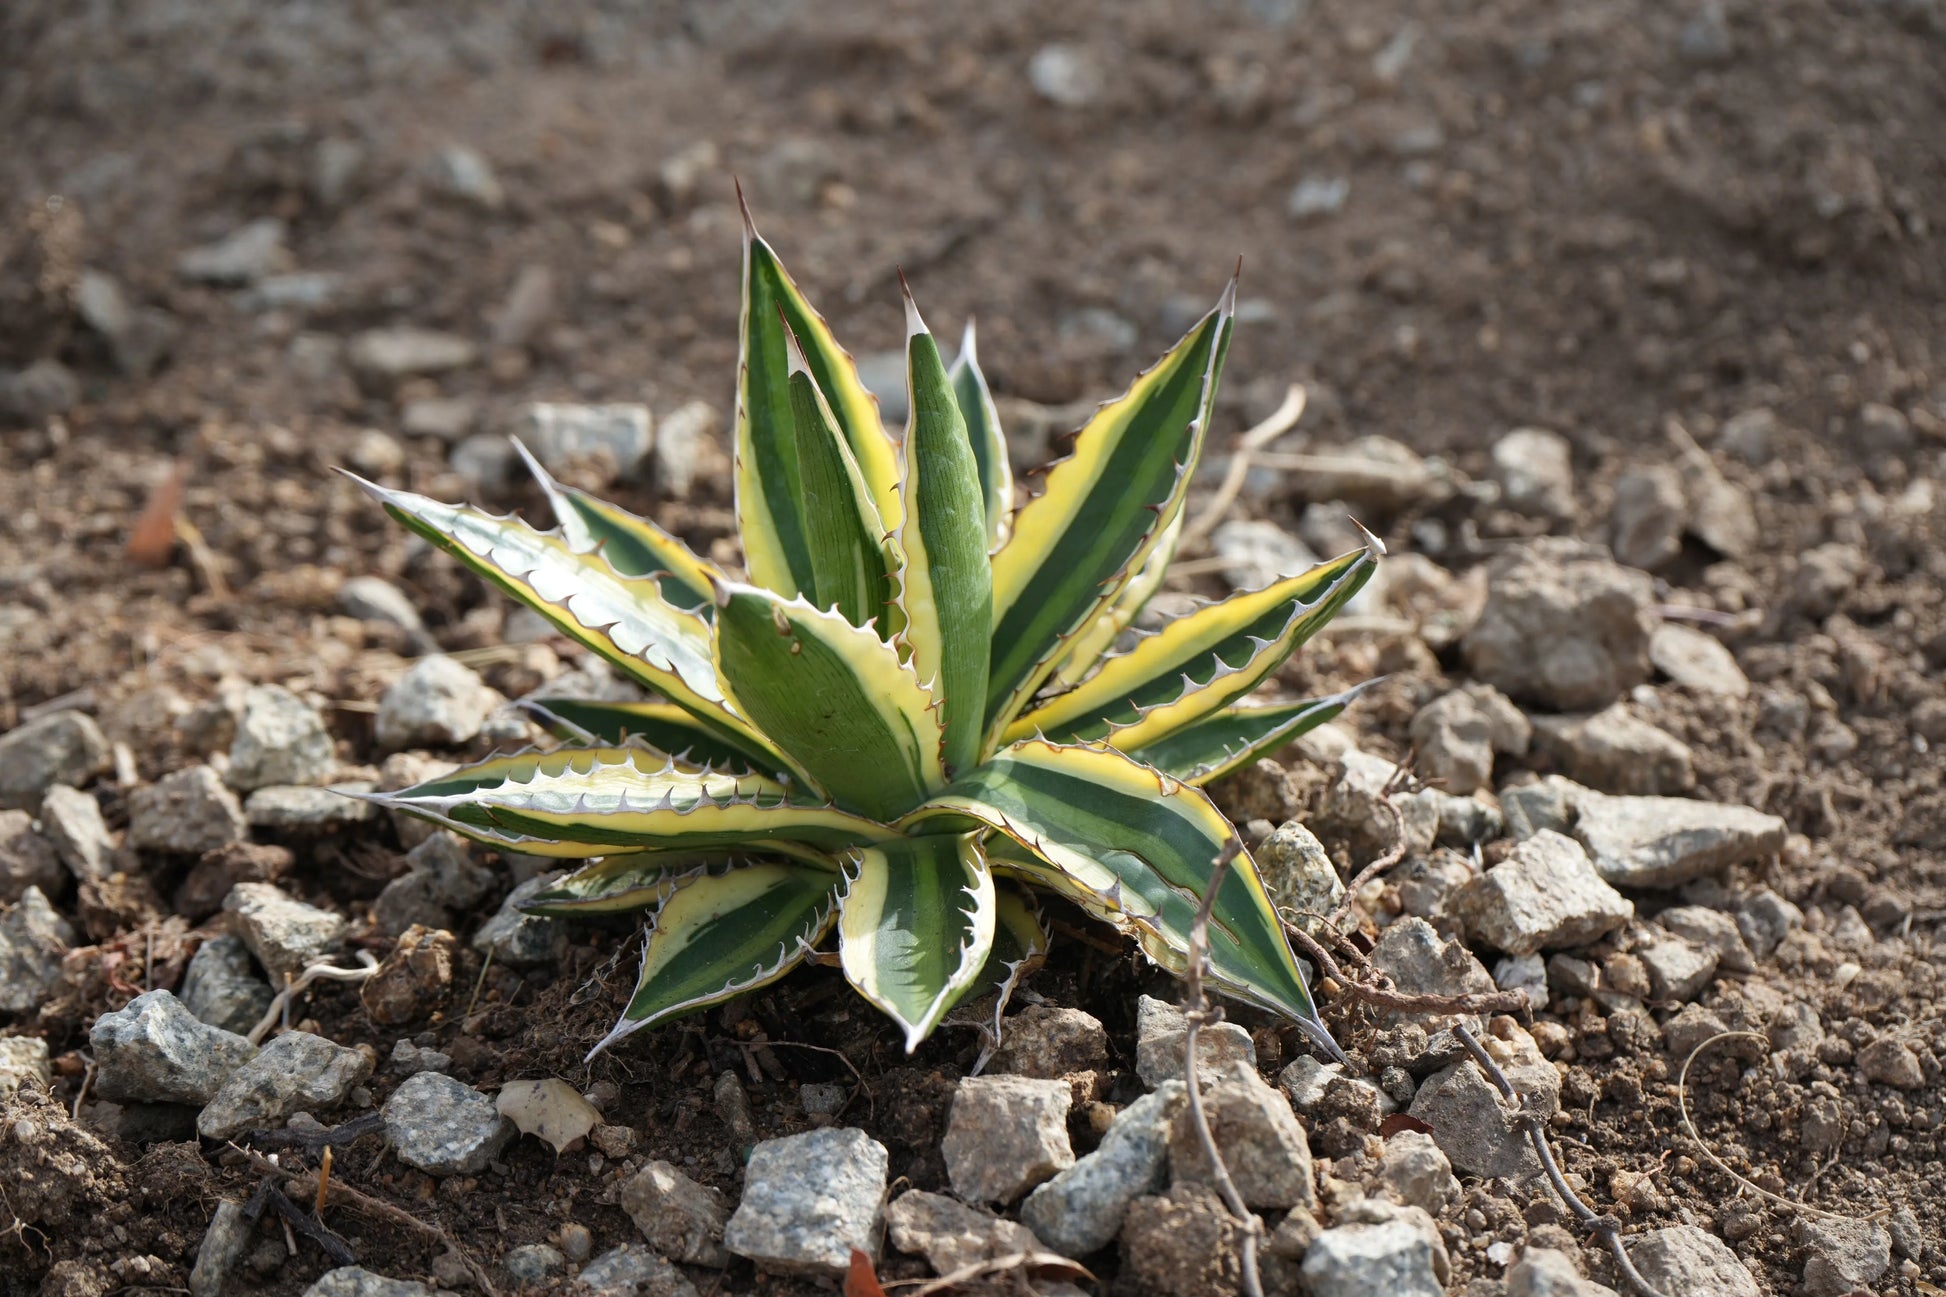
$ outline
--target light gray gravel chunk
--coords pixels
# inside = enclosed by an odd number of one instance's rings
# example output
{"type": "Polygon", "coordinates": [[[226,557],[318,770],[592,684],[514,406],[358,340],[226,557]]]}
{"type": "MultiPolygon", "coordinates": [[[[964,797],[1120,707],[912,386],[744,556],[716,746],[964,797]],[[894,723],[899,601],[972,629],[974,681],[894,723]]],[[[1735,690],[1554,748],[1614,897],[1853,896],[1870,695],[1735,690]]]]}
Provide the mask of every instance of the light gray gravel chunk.
{"type": "Polygon", "coordinates": [[[1573,794],[1574,836],[1586,847],[1603,879],[1620,888],[1669,888],[1734,865],[1763,858],[1783,849],[1788,829],[1783,819],[1747,807],[1668,797],[1612,796],[1581,789],[1573,794]]]}
{"type": "Polygon", "coordinates": [[[1856,1055],[1860,1072],[1870,1081],[1904,1090],[1918,1090],[1924,1088],[1926,1082],[1923,1064],[1910,1044],[1894,1036],[1883,1036],[1862,1047],[1856,1055]]]}
{"type": "Polygon", "coordinates": [[[1870,1291],[1891,1265],[1892,1239],[1888,1229],[1875,1221],[1848,1221],[1803,1217],[1796,1224],[1797,1241],[1808,1251],[1804,1266],[1804,1297],[1844,1297],[1852,1292],[1870,1291]]]}
{"type": "Polygon", "coordinates": [[[1601,878],[1579,843],[1551,830],[1544,830],[1516,845],[1508,858],[1465,883],[1450,899],[1451,913],[1463,923],[1470,937],[1515,956],[1587,945],[1632,920],[1635,906],[1601,878]]]}
{"type": "Polygon", "coordinates": [[[0,903],[15,903],[29,886],[39,888],[43,893],[60,891],[70,877],[53,843],[36,829],[33,817],[24,810],[0,810],[0,903]]]}
{"type": "Polygon", "coordinates": [[[533,403],[523,409],[514,434],[547,468],[560,472],[582,457],[600,453],[610,458],[617,478],[629,478],[652,451],[654,439],[652,416],[647,406],[631,403],[592,405],[533,403]]]}
{"type": "Polygon", "coordinates": [[[646,1246],[626,1242],[601,1254],[581,1270],[574,1293],[587,1293],[589,1297],[698,1297],[697,1289],[675,1266],[646,1246]]]}
{"type": "Polygon", "coordinates": [[[742,1200],[725,1227],[724,1246],[768,1272],[842,1277],[848,1268],[853,1247],[877,1260],[887,1191],[888,1152],[883,1145],[858,1129],[830,1127],[758,1142],[747,1162],[742,1200]]]}
{"type": "Polygon", "coordinates": [[[137,789],[130,795],[128,843],[136,849],[176,855],[199,855],[248,836],[248,824],[238,799],[212,767],[197,765],[170,773],[151,785],[137,789]]]}
{"type": "Polygon", "coordinates": [[[287,689],[275,684],[253,686],[243,693],[225,782],[242,793],[273,785],[313,785],[328,779],[337,764],[334,745],[319,712],[287,689]]]}
{"type": "Polygon", "coordinates": [[[1079,1259],[1112,1242],[1131,1202],[1162,1187],[1171,1132],[1177,1112],[1186,1104],[1186,1090],[1181,1080],[1168,1080],[1118,1114],[1097,1149],[1034,1191],[1021,1207],[1021,1219],[1052,1251],[1079,1259]]]}
{"type": "Polygon", "coordinates": [[[17,903],[0,916],[0,1012],[20,1014],[34,1012],[60,982],[63,957],[76,940],[74,929],[55,911],[39,887],[27,886],[17,903]]]}
{"type": "Polygon", "coordinates": [[[94,717],[67,709],[33,719],[0,736],[0,807],[36,811],[45,792],[58,783],[80,788],[110,767],[112,751],[94,717]]]}
{"type": "MultiPolygon", "coordinates": [[[[1136,1033],[1136,1069],[1144,1084],[1153,1089],[1166,1081],[1181,1078],[1187,1022],[1180,1007],[1144,995],[1138,999],[1136,1033]]],[[[1243,1061],[1255,1067],[1256,1047],[1248,1032],[1236,1024],[1224,1022],[1205,1027],[1198,1035],[1198,1068],[1213,1069],[1231,1061],[1243,1061]]]]}
{"type": "Polygon", "coordinates": [[[943,1194],[916,1190],[903,1193],[887,1210],[888,1233],[893,1247],[903,1253],[923,1255],[936,1273],[944,1276],[966,1266],[1002,1256],[1043,1250],[1039,1239],[1024,1225],[995,1216],[991,1211],[965,1204],[943,1194]]]}
{"type": "Polygon", "coordinates": [[[45,1039],[25,1036],[0,1036],[0,1100],[10,1096],[25,1086],[46,1090],[51,1087],[52,1078],[50,1053],[45,1039]]]}
{"type": "Polygon", "coordinates": [[[296,1112],[325,1112],[341,1103],[372,1071],[371,1059],[363,1052],[343,1047],[309,1032],[291,1031],[272,1039],[251,1059],[231,1073],[198,1116],[197,1133],[209,1139],[229,1139],[245,1130],[275,1127],[296,1112]]]}
{"type": "Polygon", "coordinates": [[[207,1231],[199,1247],[189,1281],[189,1289],[193,1297],[218,1297],[224,1290],[228,1277],[241,1261],[250,1242],[254,1224],[246,1215],[242,1203],[224,1199],[218,1203],[207,1231]]]}
{"type": "Polygon", "coordinates": [[[565,953],[567,942],[566,924],[560,919],[522,913],[519,906],[554,884],[562,876],[558,871],[538,875],[517,887],[510,893],[494,916],[481,926],[472,941],[473,948],[483,953],[491,953],[496,962],[512,968],[544,967],[557,963],[565,953]]]}
{"type": "Polygon", "coordinates": [[[393,1279],[356,1267],[339,1267],[328,1272],[309,1287],[301,1297],[437,1297],[436,1291],[419,1282],[393,1279]]]}
{"type": "Polygon", "coordinates": [[[1437,1273],[1435,1246],[1420,1229],[1405,1220],[1396,1219],[1373,1223],[1353,1223],[1325,1230],[1309,1247],[1300,1268],[1306,1292],[1313,1297],[1373,1297],[1374,1293],[1394,1297],[1443,1297],[1445,1288],[1437,1273]]]}
{"type": "Polygon", "coordinates": [[[1805,916],[1799,907],[1768,888],[1758,888],[1741,902],[1735,916],[1738,929],[1756,959],[1768,958],[1788,934],[1803,926],[1805,916]]]}
{"type": "Polygon", "coordinates": [[[338,950],[347,924],[343,916],[300,902],[270,883],[239,882],[226,897],[223,908],[231,917],[233,929],[277,985],[287,976],[295,977],[306,967],[323,959],[338,950]]]}
{"type": "Polygon", "coordinates": [[[1663,911],[1655,917],[1659,925],[1675,935],[1714,952],[1722,970],[1746,974],[1755,970],[1754,957],[1733,916],[1704,906],[1678,906],[1663,911]]]}
{"type": "Polygon", "coordinates": [[[1488,567],[1489,592],[1481,617],[1462,642],[1466,660],[1474,676],[1518,700],[1565,711],[1605,707],[1649,675],[1648,643],[1655,626],[1652,581],[1646,574],[1614,563],[1604,551],[1562,538],[1543,538],[1497,557],[1488,567]]]}
{"type": "Polygon", "coordinates": [[[447,746],[465,744],[479,734],[488,716],[505,701],[500,694],[485,685],[478,674],[453,658],[436,654],[419,659],[381,698],[375,724],[375,735],[381,747],[390,750],[422,746],[447,746]]]}
{"type": "Polygon", "coordinates": [[[338,832],[373,821],[377,815],[377,806],[349,794],[370,793],[374,787],[369,781],[356,781],[324,787],[285,785],[262,787],[249,794],[244,806],[245,816],[252,826],[295,835],[338,832]]]}
{"type": "Polygon", "coordinates": [[[101,880],[113,872],[115,845],[95,797],[65,785],[56,785],[48,790],[43,799],[40,814],[42,828],[61,860],[78,880],[101,880]]]}
{"type": "Polygon", "coordinates": [[[954,1193],[966,1201],[1009,1204],[1075,1162],[1066,1125],[1073,1092],[1065,1081],[1000,1074],[960,1078],[952,1104],[942,1150],[954,1193]]]}
{"type": "Polygon", "coordinates": [[[662,1254],[682,1263],[722,1268],[731,1260],[721,1241],[729,1212],[721,1192],[698,1183],[668,1161],[652,1160],[621,1187],[620,1204],[649,1243],[662,1254]]]}
{"type": "Polygon", "coordinates": [[[1450,1161],[1430,1135],[1411,1130],[1398,1132],[1385,1141],[1385,1150],[1380,1160],[1379,1176],[1387,1191],[1401,1204],[1417,1207],[1437,1217],[1460,1194],[1460,1186],[1453,1174],[1450,1161]]]}
{"type": "Polygon", "coordinates": [[[1674,623],[1664,623],[1657,628],[1650,641],[1650,659],[1655,668],[1676,684],[1696,692],[1739,698],[1748,696],[1751,685],[1731,650],[1713,636],[1695,628],[1674,623]]]}
{"type": "MultiPolygon", "coordinates": [[[[1514,1111],[1469,1057],[1428,1077],[1418,1088],[1408,1112],[1433,1126],[1433,1137],[1458,1173],[1493,1178],[1524,1178],[1541,1174],[1539,1163],[1514,1111]]],[[[1544,1119],[1558,1108],[1561,1080],[1558,1071],[1529,1043],[1515,1058],[1498,1060],[1514,1088],[1544,1119]]]]}
{"type": "Polygon", "coordinates": [[[1502,503],[1517,512],[1546,519],[1563,520],[1571,518],[1575,510],[1571,442],[1555,431],[1530,427],[1515,429],[1501,436],[1489,450],[1490,476],[1500,484],[1502,503]]]}
{"type": "Polygon", "coordinates": [[[1587,786],[1614,794],[1668,794],[1686,791],[1695,785],[1693,754],[1687,745],[1650,723],[1639,719],[1619,704],[1589,715],[1545,716],[1534,718],[1535,751],[1566,776],[1587,786]]]}
{"type": "Polygon", "coordinates": [[[289,260],[285,245],[286,229],[283,220],[267,217],[246,224],[217,240],[183,252],[177,260],[177,271],[183,278],[199,283],[230,287],[246,286],[282,267],[289,260]]]}
{"type": "Polygon", "coordinates": [[[339,608],[347,614],[362,621],[377,622],[395,626],[405,631],[414,646],[430,652],[436,645],[426,631],[419,613],[406,594],[384,579],[372,576],[360,576],[346,580],[337,596],[339,608]]]}
{"type": "MultiPolygon", "coordinates": [[[[1432,994],[1449,995],[1492,992],[1495,988],[1490,974],[1461,942],[1445,940],[1426,920],[1405,917],[1388,926],[1371,952],[1370,961],[1390,976],[1399,990],[1410,995],[1432,994]]],[[[1422,1022],[1442,1021],[1452,1015],[1430,1014],[1400,1014],[1400,1020],[1422,1022]]]]}
{"type": "Polygon", "coordinates": [[[1761,1288],[1733,1251],[1718,1238],[1695,1226],[1679,1225],[1625,1235],[1624,1244],[1631,1260],[1649,1282],[1668,1297],[1761,1297],[1761,1288]]]}
{"type": "Polygon", "coordinates": [[[193,1016],[206,1024],[245,1036],[266,1013],[275,993],[259,974],[247,947],[234,935],[221,935],[205,941],[191,958],[180,987],[180,997],[193,1016]]]}
{"type": "Polygon", "coordinates": [[[428,1071],[409,1076],[385,1103],[382,1110],[388,1139],[401,1161],[436,1176],[479,1173],[517,1134],[514,1124],[500,1114],[494,1100],[465,1084],[441,1073],[428,1071]]]}
{"type": "Polygon", "coordinates": [[[246,1038],[199,1022],[171,992],[158,990],[142,994],[119,1011],[99,1016],[90,1032],[90,1044],[98,1069],[96,1087],[101,1096],[112,1101],[159,1102],[203,1105],[214,1095],[228,1077],[257,1052],[246,1038]]]}
{"type": "Polygon", "coordinates": [[[1680,1002],[1691,1000],[1709,986],[1719,965],[1716,952],[1677,936],[1651,929],[1647,938],[1636,943],[1630,952],[1640,959],[1649,976],[1653,996],[1656,1000],[1680,1002]]]}
{"type": "Polygon", "coordinates": [[[1506,1273],[1507,1297],[1618,1297],[1614,1290],[1583,1277],[1572,1259],[1564,1252],[1547,1248],[1529,1247],[1506,1273]]]}
{"type": "Polygon", "coordinates": [[[388,883],[374,904],[374,920],[380,932],[397,936],[415,924],[450,929],[456,925],[458,916],[480,902],[493,887],[493,872],[474,862],[467,841],[448,831],[438,828],[407,853],[408,871],[388,883]]]}
{"type": "MultiPolygon", "coordinates": [[[[1198,1078],[1204,1081],[1202,1104],[1209,1131],[1245,1204],[1253,1208],[1315,1208],[1317,1203],[1309,1144],[1286,1095],[1265,1082],[1249,1064],[1233,1063],[1198,1078]]],[[[1172,1125],[1170,1161],[1174,1183],[1213,1183],[1213,1173],[1186,1103],[1172,1125]]]]}
{"type": "Polygon", "coordinates": [[[567,1268],[567,1257],[558,1249],[544,1242],[513,1247],[500,1260],[501,1269],[521,1288],[542,1284],[567,1268]]]}
{"type": "Polygon", "coordinates": [[[989,1070],[1048,1080],[1097,1068],[1108,1062],[1108,1039],[1101,1021],[1081,1010],[1051,1005],[1033,1005],[1004,1020],[1000,1043],[989,1064],[989,1070]]]}
{"type": "Polygon", "coordinates": [[[452,334],[408,326],[368,330],[352,339],[345,356],[355,375],[365,386],[382,391],[406,378],[449,371],[471,365],[478,356],[474,343],[452,334]]]}
{"type": "Polygon", "coordinates": [[[1327,851],[1312,832],[1296,819],[1281,823],[1253,854],[1266,887],[1276,907],[1293,912],[1301,926],[1314,933],[1344,896],[1345,888],[1327,851]]]}
{"type": "Polygon", "coordinates": [[[1628,566],[1653,572],[1679,556],[1687,507],[1681,473],[1665,463],[1631,467],[1616,480],[1611,518],[1612,545],[1616,558],[1628,566]]]}

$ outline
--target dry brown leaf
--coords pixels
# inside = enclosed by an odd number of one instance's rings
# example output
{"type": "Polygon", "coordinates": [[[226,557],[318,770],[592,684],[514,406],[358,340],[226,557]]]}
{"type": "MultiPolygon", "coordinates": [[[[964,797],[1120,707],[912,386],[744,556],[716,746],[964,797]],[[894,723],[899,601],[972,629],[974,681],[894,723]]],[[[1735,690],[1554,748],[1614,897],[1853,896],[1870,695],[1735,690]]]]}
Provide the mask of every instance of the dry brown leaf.
{"type": "Polygon", "coordinates": [[[542,1080],[515,1081],[504,1084],[497,1097],[497,1110],[526,1134],[535,1136],[550,1144],[558,1154],[575,1141],[586,1137],[599,1122],[601,1113],[570,1085],[558,1079],[549,1078],[542,1080]]]}

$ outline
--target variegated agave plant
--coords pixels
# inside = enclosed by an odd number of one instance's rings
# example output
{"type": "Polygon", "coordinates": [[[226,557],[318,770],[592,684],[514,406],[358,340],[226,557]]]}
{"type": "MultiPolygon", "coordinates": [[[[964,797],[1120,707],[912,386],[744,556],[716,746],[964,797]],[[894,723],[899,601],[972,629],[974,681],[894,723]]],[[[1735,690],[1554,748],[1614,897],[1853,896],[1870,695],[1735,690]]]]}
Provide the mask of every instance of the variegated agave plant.
{"type": "MultiPolygon", "coordinates": [[[[642,703],[546,702],[559,747],[494,757],[381,800],[502,849],[587,862],[530,903],[550,916],[654,908],[637,988],[604,1046],[630,1032],[769,983],[814,954],[833,929],[844,975],[918,1046],[957,1002],[997,990],[1001,1001],[1047,942],[1030,890],[1042,887],[1133,936],[1150,959],[1179,973],[1216,858],[1237,835],[1199,786],[1341,712],[1350,695],[1252,706],[1241,700],[1341,608],[1375,570],[1377,543],[1255,592],[1206,606],[1105,656],[1160,584],[1182,531],[1186,488],[1200,456],[1231,330],[1235,287],[1121,397],[1102,406],[1018,509],[1005,444],[969,330],[950,369],[907,294],[909,418],[902,440],[888,433],[853,364],[746,217],[733,476],[748,581],[713,566],[654,523],[555,482],[530,459],[559,521],[554,530],[367,484],[389,512],[660,698],[642,703]]],[[[1223,992],[1287,1015],[1335,1055],[1253,861],[1237,855],[1212,909],[1209,976],[1223,992]]]]}

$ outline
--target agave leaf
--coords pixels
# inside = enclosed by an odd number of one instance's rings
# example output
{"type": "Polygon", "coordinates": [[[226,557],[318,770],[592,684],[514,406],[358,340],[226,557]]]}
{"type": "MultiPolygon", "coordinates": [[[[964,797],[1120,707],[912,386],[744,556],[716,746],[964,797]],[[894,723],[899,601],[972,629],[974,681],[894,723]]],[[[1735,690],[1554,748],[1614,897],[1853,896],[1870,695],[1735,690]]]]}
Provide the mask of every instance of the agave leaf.
{"type": "Polygon", "coordinates": [[[835,609],[854,625],[865,626],[891,601],[886,575],[887,557],[878,533],[880,520],[849,447],[838,429],[829,404],[815,384],[796,338],[785,328],[789,366],[788,382],[799,471],[804,539],[812,581],[805,593],[814,607],[835,609]]]}
{"type": "Polygon", "coordinates": [[[654,579],[663,597],[671,604],[707,620],[714,612],[709,596],[711,575],[718,574],[715,567],[692,552],[683,542],[650,521],[555,480],[517,438],[514,445],[550,502],[564,542],[578,553],[596,553],[622,577],[654,579]]]}
{"type": "Polygon", "coordinates": [[[1107,738],[1126,752],[1157,741],[1246,695],[1324,624],[1360,589],[1376,567],[1377,553],[1369,549],[1348,554],[1254,592],[1236,595],[1176,620],[1123,654],[1107,658],[1095,673],[1078,686],[1023,714],[1003,735],[1011,742],[1039,733],[1058,742],[1107,738]]]}
{"type": "Polygon", "coordinates": [[[557,738],[590,746],[622,746],[634,741],[693,765],[731,772],[749,769],[753,757],[701,727],[687,711],[673,704],[658,702],[611,702],[554,698],[524,699],[521,703],[557,738]]]}
{"type": "Polygon", "coordinates": [[[595,849],[574,851],[575,855],[610,853],[620,849],[688,850],[794,842],[806,848],[837,849],[876,840],[886,834],[880,826],[837,808],[790,801],[777,783],[761,775],[719,773],[694,767],[636,748],[567,748],[495,758],[399,792],[368,795],[374,802],[492,840],[481,832],[565,840],[595,849]]]}
{"type": "Polygon", "coordinates": [[[742,866],[723,873],[698,872],[676,881],[657,912],[647,938],[637,988],[615,1027],[591,1052],[589,1057],[636,1030],[722,1001],[778,979],[804,959],[829,928],[836,914],[838,874],[802,864],[765,863],[742,866]]]}
{"type": "MultiPolygon", "coordinates": [[[[993,1045],[999,1044],[1006,1007],[1019,982],[1042,963],[1049,943],[1039,910],[1030,893],[1016,886],[997,885],[995,927],[992,947],[978,976],[961,992],[957,1003],[970,1004],[988,995],[994,995],[993,1017],[987,1028],[993,1045]]],[[[986,844],[1012,841],[999,835],[991,835],[986,844]]]]}
{"type": "Polygon", "coordinates": [[[1059,664],[1052,678],[1056,688],[1071,688],[1085,678],[1160,588],[1174,559],[1185,516],[1178,510],[1175,518],[1164,531],[1160,541],[1143,564],[1121,587],[1113,599],[1085,630],[1077,633],[1057,657],[1059,664]]]}
{"type": "Polygon", "coordinates": [[[594,914],[620,913],[660,905],[671,893],[678,878],[714,863],[693,853],[642,852],[594,860],[527,899],[520,907],[523,913],[553,917],[576,917],[594,914]]]}
{"type": "Polygon", "coordinates": [[[968,437],[978,468],[980,485],[986,513],[989,551],[997,549],[1010,534],[1013,491],[1013,478],[1007,445],[988,383],[978,363],[974,322],[967,320],[959,354],[948,376],[955,399],[967,429],[968,437]]]}
{"type": "Polygon", "coordinates": [[[912,401],[901,490],[906,517],[898,541],[905,560],[898,599],[907,623],[902,635],[911,652],[911,665],[920,680],[928,682],[941,705],[947,771],[969,770],[978,761],[982,737],[992,611],[991,565],[987,549],[986,507],[981,495],[978,466],[959,407],[935,343],[906,290],[908,377],[912,401]]]}
{"type": "Polygon", "coordinates": [[[796,759],[839,802],[879,821],[905,812],[945,782],[941,761],[942,733],[934,700],[892,645],[837,615],[753,586],[725,582],[717,587],[716,649],[719,671],[740,713],[750,716],[775,743],[801,756],[796,759]]]}
{"type": "MultiPolygon", "coordinates": [[[[1061,892],[1081,902],[1088,911],[1134,935],[1151,959],[1174,972],[1184,971],[1190,931],[1217,857],[1235,840],[1235,831],[1205,795],[1103,745],[1065,747],[1031,739],[1013,745],[908,816],[899,827],[912,828],[935,818],[952,828],[969,818],[1006,834],[1067,877],[1061,892]]],[[[1217,896],[1208,932],[1212,980],[1227,993],[1285,1014],[1336,1057],[1338,1051],[1322,1025],[1269,897],[1247,851],[1239,851],[1217,896]]],[[[1010,859],[1009,868],[1040,878],[1045,876],[1032,864],[1010,859]]]]}
{"type": "Polygon", "coordinates": [[[837,345],[824,321],[809,305],[768,244],[759,237],[745,207],[741,342],[736,418],[735,489],[738,523],[752,580],[788,597],[813,590],[791,395],[786,331],[794,334],[816,387],[828,399],[832,416],[848,444],[878,515],[878,534],[889,534],[899,524],[896,449],[880,421],[876,399],[861,385],[851,356],[837,345]]]}
{"type": "Polygon", "coordinates": [[[352,476],[397,519],[548,620],[570,638],[606,659],[634,680],[680,706],[720,740],[761,759],[765,768],[791,768],[761,734],[727,705],[712,663],[708,623],[662,599],[653,582],[623,577],[596,554],[575,552],[562,537],[539,532],[517,518],[493,516],[467,506],[452,506],[414,494],[381,487],[352,476]]]}
{"type": "Polygon", "coordinates": [[[1338,717],[1372,682],[1367,682],[1343,693],[1309,700],[1264,704],[1231,704],[1150,743],[1127,751],[1128,756],[1193,786],[1201,786],[1261,756],[1268,755],[1307,732],[1338,717]]]}
{"type": "Polygon", "coordinates": [[[987,726],[994,743],[1057,665],[1066,641],[1087,629],[1146,562],[1173,522],[1201,452],[1234,313],[1235,284],[1233,280],[1219,304],[1121,397],[1104,405],[1076,436],[1071,454],[1048,469],[1043,492],[1015,512],[1011,537],[994,555],[992,663],[988,685],[987,726]]]}
{"type": "Polygon", "coordinates": [[[993,881],[977,833],[901,838],[850,852],[846,861],[846,884],[841,896],[839,925],[841,960],[847,978],[862,995],[894,1019],[905,1032],[907,1053],[912,1052],[983,970],[994,941],[997,905],[993,881]]]}

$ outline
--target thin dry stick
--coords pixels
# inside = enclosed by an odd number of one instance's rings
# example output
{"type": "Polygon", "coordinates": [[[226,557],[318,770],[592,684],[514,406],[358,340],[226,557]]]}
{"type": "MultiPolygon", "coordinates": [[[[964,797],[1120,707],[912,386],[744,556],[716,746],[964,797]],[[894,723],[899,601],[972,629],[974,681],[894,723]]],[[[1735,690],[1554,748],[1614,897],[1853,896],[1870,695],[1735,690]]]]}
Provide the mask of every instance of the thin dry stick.
{"type": "Polygon", "coordinates": [[[1242,852],[1241,840],[1232,835],[1218,854],[1190,932],[1187,956],[1184,1061],[1184,1074],[1190,1118],[1225,1206],[1241,1227],[1243,1236],[1239,1255],[1245,1297],[1263,1297],[1257,1254],[1261,1223],[1244,1202],[1215,1143],[1202,1102],[1197,1069],[1197,1044],[1201,1027],[1219,1015],[1209,1007],[1203,988],[1203,975],[1207,958],[1208,930],[1215,900],[1233,859],[1242,852]]]}
{"type": "Polygon", "coordinates": [[[1245,484],[1254,455],[1293,427],[1301,417],[1306,405],[1306,390],[1299,384],[1292,383],[1277,410],[1241,435],[1237,449],[1229,460],[1225,475],[1217,489],[1197,517],[1185,526],[1180,543],[1184,548],[1206,538],[1239,496],[1245,484]]]}
{"type": "Polygon", "coordinates": [[[1402,1012],[1484,1014],[1502,1013],[1519,1014],[1532,1007],[1525,992],[1519,989],[1455,994],[1428,993],[1409,994],[1347,976],[1327,949],[1307,932],[1279,914],[1287,934],[1317,965],[1321,975],[1336,982],[1346,995],[1381,1008],[1402,1012]]]}
{"type": "Polygon", "coordinates": [[[1689,1053],[1679,1071],[1677,1090],[1679,1110],[1685,1131],[1711,1164],[1745,1188],[1766,1200],[1804,1214],[1835,1220],[1857,1223],[1873,1222],[1890,1214],[1885,1207],[1867,1216],[1851,1216],[1822,1209],[1797,1202],[1762,1188],[1728,1166],[1701,1138],[1694,1125],[1687,1106],[1687,1077],[1691,1064],[1707,1048],[1720,1041],[1740,1038],[1761,1041],[1768,1049],[1769,1039],[1760,1033],[1745,1031],[1726,1031],[1711,1036],[1697,1044],[1689,1053]]]}
{"type": "Polygon", "coordinates": [[[280,992],[275,996],[258,1024],[248,1033],[247,1038],[252,1044],[260,1044],[281,1019],[296,996],[318,980],[362,982],[376,974],[380,965],[370,953],[362,951],[358,953],[363,966],[353,969],[346,969],[323,963],[308,966],[280,992]]]}
{"type": "Polygon", "coordinates": [[[1623,1246],[1621,1224],[1614,1216],[1597,1214],[1583,1202],[1566,1182],[1541,1127],[1541,1118],[1516,1092],[1504,1072],[1464,1025],[1456,1025],[1453,1030],[1481,1070],[1486,1074],[1507,1101],[1516,1107],[1516,1122],[1524,1128],[1548,1178],[1556,1193],[1574,1214],[1584,1229],[1603,1240],[1613,1255],[1624,1279],[1640,1297],[1664,1297],[1637,1269],[1623,1246]]]}

